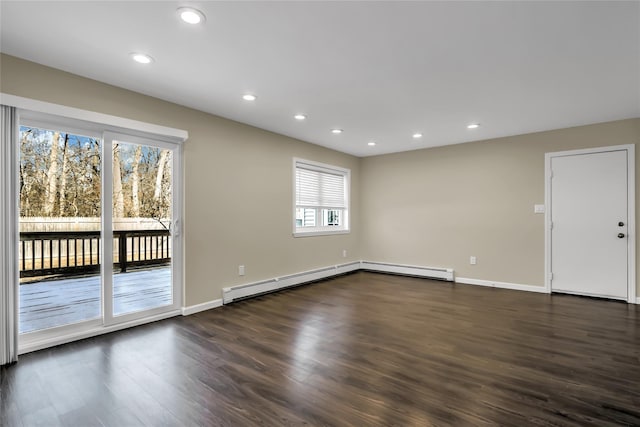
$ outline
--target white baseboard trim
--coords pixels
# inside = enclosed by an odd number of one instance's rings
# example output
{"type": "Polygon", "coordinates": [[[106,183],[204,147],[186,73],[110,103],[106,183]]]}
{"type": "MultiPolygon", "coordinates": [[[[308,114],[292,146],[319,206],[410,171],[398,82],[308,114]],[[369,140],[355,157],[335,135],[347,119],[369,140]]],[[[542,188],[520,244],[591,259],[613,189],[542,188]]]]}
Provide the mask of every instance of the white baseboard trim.
{"type": "Polygon", "coordinates": [[[125,329],[146,324],[157,321],[180,315],[180,310],[173,310],[171,311],[124,323],[110,326],[97,326],[87,330],[75,331],[71,331],[67,333],[54,336],[30,340],[22,335],[19,347],[19,354],[27,353],[54,346],[65,344],[70,342],[92,337],[125,329]]]}
{"type": "Polygon", "coordinates": [[[223,306],[222,299],[212,300],[207,302],[194,305],[186,307],[182,307],[181,311],[183,316],[188,316],[200,312],[220,307],[223,306]]]}
{"type": "Polygon", "coordinates": [[[477,279],[470,278],[456,277],[455,282],[457,283],[474,285],[498,288],[515,290],[532,292],[541,293],[549,293],[544,286],[538,286],[523,284],[518,284],[505,282],[501,282],[477,279]]]}
{"type": "Polygon", "coordinates": [[[227,304],[237,300],[275,291],[294,286],[327,278],[355,271],[360,269],[361,261],[356,261],[350,263],[332,266],[293,274],[269,279],[256,282],[223,288],[223,304],[227,304]]]}
{"type": "Polygon", "coordinates": [[[636,298],[635,304],[639,304],[640,306],[640,297],[636,298]]]}
{"type": "Polygon", "coordinates": [[[406,265],[369,261],[356,261],[350,263],[317,269],[251,283],[224,288],[222,303],[227,304],[237,300],[271,292],[298,285],[355,271],[362,270],[385,273],[391,273],[453,281],[454,276],[453,269],[432,267],[406,265]]]}
{"type": "Polygon", "coordinates": [[[361,264],[360,269],[376,272],[391,273],[414,276],[452,281],[454,280],[454,273],[452,269],[435,267],[419,266],[397,264],[369,261],[362,261],[361,264]]]}

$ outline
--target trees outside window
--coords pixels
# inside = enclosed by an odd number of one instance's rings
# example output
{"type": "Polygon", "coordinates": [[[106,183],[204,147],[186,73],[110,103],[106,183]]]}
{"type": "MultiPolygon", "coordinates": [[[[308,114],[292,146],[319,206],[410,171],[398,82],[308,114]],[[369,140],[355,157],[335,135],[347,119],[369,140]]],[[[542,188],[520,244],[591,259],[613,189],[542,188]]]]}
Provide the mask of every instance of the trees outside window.
{"type": "MultiPolygon", "coordinates": [[[[100,217],[101,192],[101,140],[63,132],[22,126],[20,130],[20,217],[100,217]]],[[[153,218],[160,222],[165,228],[169,227],[171,191],[171,150],[132,144],[117,143],[113,145],[114,207],[114,218],[153,218]]]]}

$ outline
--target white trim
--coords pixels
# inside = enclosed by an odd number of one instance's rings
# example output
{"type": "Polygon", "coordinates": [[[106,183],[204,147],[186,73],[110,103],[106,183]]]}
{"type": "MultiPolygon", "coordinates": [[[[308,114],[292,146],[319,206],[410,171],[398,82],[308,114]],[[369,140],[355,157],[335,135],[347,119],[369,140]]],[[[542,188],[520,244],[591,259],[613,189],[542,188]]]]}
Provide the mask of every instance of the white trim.
{"type": "Polygon", "coordinates": [[[545,153],[544,192],[545,207],[544,220],[544,240],[545,244],[544,255],[544,288],[547,293],[551,293],[551,231],[551,180],[552,176],[551,171],[551,158],[549,153],[545,153]]]}
{"type": "MultiPolygon", "coordinates": [[[[248,298],[254,295],[277,291],[284,288],[299,285],[314,280],[318,280],[317,275],[320,272],[324,278],[330,277],[349,272],[365,270],[382,273],[388,273],[403,274],[428,278],[433,276],[425,276],[425,270],[434,271],[442,270],[453,275],[453,269],[442,269],[430,267],[422,267],[364,261],[360,261],[341,265],[308,271],[302,273],[224,288],[223,293],[235,292],[234,295],[226,295],[227,300],[218,299],[182,308],[182,315],[186,316],[211,309],[217,308],[232,302],[236,299],[248,298]],[[238,290],[253,288],[251,291],[239,293],[238,290]],[[331,274],[322,274],[324,272],[330,272],[335,269],[340,269],[331,274]],[[288,277],[290,281],[286,281],[288,277]]],[[[549,293],[543,286],[484,280],[471,278],[455,277],[455,283],[465,284],[538,293],[549,293]]],[[[640,298],[636,298],[636,304],[640,304],[640,298]]]]}
{"type": "Polygon", "coordinates": [[[454,281],[454,274],[453,269],[436,267],[420,266],[398,264],[368,261],[361,261],[361,269],[371,271],[406,275],[438,279],[449,281],[454,281]]]}
{"type": "Polygon", "coordinates": [[[183,228],[184,208],[184,194],[185,189],[184,182],[184,150],[182,144],[178,144],[174,149],[172,155],[172,194],[173,198],[172,203],[172,219],[173,225],[172,235],[173,239],[172,260],[172,272],[173,296],[174,304],[178,307],[182,307],[185,300],[185,249],[183,228]]]}
{"type": "Polygon", "coordinates": [[[631,144],[624,146],[628,149],[627,164],[627,181],[628,195],[631,199],[628,198],[628,222],[627,226],[628,248],[628,296],[627,301],[631,303],[636,300],[636,247],[636,201],[635,196],[636,192],[635,185],[636,181],[635,168],[635,145],[631,144]]]}
{"type": "MultiPolygon", "coordinates": [[[[315,231],[295,232],[293,234],[294,237],[306,237],[326,235],[346,234],[350,234],[350,230],[341,229],[332,231],[333,230],[321,230],[323,229],[315,231]]],[[[295,217],[294,220],[295,222],[295,217]]]]}
{"type": "Polygon", "coordinates": [[[50,336],[37,339],[29,340],[28,334],[21,335],[19,353],[22,354],[50,347],[68,343],[74,341],[117,331],[177,316],[181,314],[180,310],[172,310],[172,311],[134,320],[128,322],[115,324],[110,326],[99,326],[94,328],[71,332],[64,335],[50,336]]]}
{"type": "MultiPolygon", "coordinates": [[[[175,226],[172,234],[173,242],[173,249],[171,264],[172,303],[167,305],[139,311],[129,312],[115,317],[113,313],[113,262],[103,262],[103,306],[104,321],[106,326],[118,323],[126,323],[135,319],[148,317],[168,311],[181,310],[183,293],[182,284],[182,232],[175,233],[175,226]]],[[[181,189],[182,171],[180,167],[181,157],[180,144],[172,143],[163,143],[149,137],[138,137],[120,133],[104,132],[103,137],[103,190],[102,194],[103,200],[112,201],[112,191],[113,142],[131,143],[170,150],[172,154],[172,189],[172,223],[180,225],[180,217],[182,210],[182,194],[174,189],[181,189]]],[[[106,254],[113,254],[113,242],[112,203],[102,203],[103,207],[102,216],[103,249],[102,256],[106,258],[106,254]]]]}
{"type": "Polygon", "coordinates": [[[14,106],[21,109],[26,110],[25,118],[30,119],[38,119],[38,113],[43,113],[58,116],[64,120],[65,118],[85,122],[84,125],[96,124],[100,125],[100,130],[104,130],[105,126],[110,131],[117,132],[151,134],[156,138],[170,142],[179,143],[188,139],[188,132],[184,130],[163,126],[115,116],[32,99],[4,93],[0,93],[0,103],[6,105],[14,106]]]}
{"type": "Polygon", "coordinates": [[[350,173],[350,169],[339,166],[313,161],[296,157],[294,157],[294,167],[300,163],[302,169],[314,170],[320,172],[332,174],[336,174],[337,171],[341,175],[346,175],[350,173]]]}
{"type": "Polygon", "coordinates": [[[627,296],[626,301],[633,304],[636,299],[636,230],[635,193],[635,145],[631,144],[555,152],[545,153],[545,263],[545,282],[544,286],[547,293],[552,293],[551,276],[551,214],[552,210],[551,201],[551,181],[552,177],[551,164],[551,158],[558,157],[618,151],[627,151],[627,204],[628,208],[627,217],[627,251],[628,255],[627,296]]]}
{"type": "Polygon", "coordinates": [[[291,287],[359,270],[362,262],[359,261],[326,267],[260,281],[223,288],[223,304],[227,304],[236,300],[242,299],[291,287]]]}
{"type": "Polygon", "coordinates": [[[200,312],[220,307],[224,304],[222,299],[212,300],[207,302],[194,305],[186,307],[182,307],[181,311],[183,316],[188,316],[200,312]]]}
{"type": "Polygon", "coordinates": [[[54,130],[66,133],[88,137],[96,139],[102,139],[102,132],[92,127],[84,126],[83,122],[68,121],[63,118],[59,118],[56,116],[50,116],[44,117],[44,114],[37,118],[29,118],[29,112],[25,110],[19,110],[22,114],[20,120],[20,126],[30,127],[47,130],[54,130]]]}
{"type": "Polygon", "coordinates": [[[539,286],[524,284],[520,284],[477,279],[470,278],[456,277],[455,280],[456,283],[473,285],[497,288],[531,292],[542,293],[550,293],[544,286],[539,286]]]}
{"type": "Polygon", "coordinates": [[[551,152],[545,153],[545,157],[558,157],[580,155],[607,152],[627,150],[631,147],[635,146],[632,144],[626,144],[622,145],[608,146],[582,149],[570,150],[555,152],[551,152]]]}
{"type": "Polygon", "coordinates": [[[100,262],[101,288],[102,318],[106,328],[118,322],[114,319],[113,312],[113,244],[113,159],[113,142],[108,132],[104,132],[102,139],[102,168],[101,172],[102,190],[100,195],[101,211],[101,245],[100,262]]]}
{"type": "Polygon", "coordinates": [[[6,145],[0,146],[0,208],[0,294],[3,294],[7,301],[0,302],[1,316],[6,317],[0,322],[0,341],[0,366],[15,359],[16,346],[19,351],[19,343],[20,339],[17,331],[19,322],[19,291],[16,285],[19,281],[19,272],[17,255],[19,246],[19,206],[17,201],[19,192],[18,168],[19,162],[19,134],[20,112],[16,110],[15,115],[16,122],[12,141],[6,142],[15,142],[14,146],[6,145]],[[10,319],[4,310],[5,304],[13,306],[10,319]]]}

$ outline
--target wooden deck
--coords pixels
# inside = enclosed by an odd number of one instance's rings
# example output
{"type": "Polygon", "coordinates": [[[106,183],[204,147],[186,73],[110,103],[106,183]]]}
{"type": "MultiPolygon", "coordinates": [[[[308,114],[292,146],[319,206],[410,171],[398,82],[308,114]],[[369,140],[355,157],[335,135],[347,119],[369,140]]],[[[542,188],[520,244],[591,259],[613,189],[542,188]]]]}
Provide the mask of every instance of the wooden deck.
{"type": "MultiPolygon", "coordinates": [[[[19,331],[23,333],[94,319],[101,317],[100,276],[78,277],[59,280],[36,282],[20,285],[20,306],[19,331]]],[[[114,314],[118,315],[171,304],[172,300],[171,267],[161,267],[116,274],[114,276],[114,314]]]]}

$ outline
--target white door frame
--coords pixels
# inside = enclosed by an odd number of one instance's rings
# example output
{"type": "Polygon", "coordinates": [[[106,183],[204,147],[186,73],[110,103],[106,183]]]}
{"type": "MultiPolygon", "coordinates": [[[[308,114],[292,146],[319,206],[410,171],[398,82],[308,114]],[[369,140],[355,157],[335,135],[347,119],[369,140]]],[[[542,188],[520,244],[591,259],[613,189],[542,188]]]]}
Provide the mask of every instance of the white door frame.
{"type": "Polygon", "coordinates": [[[120,133],[105,131],[102,137],[103,168],[102,191],[102,249],[103,258],[107,254],[113,254],[113,207],[111,203],[104,203],[112,200],[113,188],[112,176],[113,164],[113,145],[115,141],[151,146],[171,150],[172,172],[172,230],[171,239],[173,239],[171,256],[173,304],[125,314],[115,317],[113,313],[113,262],[102,262],[101,268],[103,316],[105,326],[110,326],[179,310],[182,306],[183,287],[182,278],[183,252],[181,227],[182,209],[182,156],[181,145],[169,143],[147,137],[141,137],[120,133]]]}
{"type": "MultiPolygon", "coordinates": [[[[174,201],[174,257],[179,257],[174,264],[174,284],[177,288],[174,297],[178,308],[161,313],[148,312],[145,318],[122,318],[120,323],[109,325],[104,324],[102,319],[87,321],[19,335],[18,349],[20,354],[62,344],[80,339],[99,335],[183,314],[180,307],[184,301],[183,261],[184,245],[182,234],[182,221],[184,206],[182,172],[183,143],[189,138],[187,131],[89,111],[17,96],[0,92],[0,104],[18,107],[19,123],[27,122],[46,126],[62,127],[68,132],[101,138],[104,132],[118,133],[152,139],[159,145],[171,144],[180,155],[173,157],[174,177],[179,176],[178,180],[174,179],[174,187],[177,192],[174,201]]],[[[17,183],[6,190],[6,195],[13,204],[19,196],[17,183]]],[[[18,214],[17,210],[12,214],[6,215],[5,220],[12,228],[18,230],[18,214]]],[[[12,238],[12,246],[18,247],[18,233],[13,233],[12,238]]],[[[16,267],[16,277],[18,261],[16,249],[12,261],[16,267]]],[[[17,151],[14,162],[18,163],[17,151]]]]}
{"type": "Polygon", "coordinates": [[[636,242],[635,223],[636,219],[635,214],[635,145],[629,144],[627,145],[622,145],[574,150],[558,152],[545,153],[545,270],[545,291],[550,294],[552,290],[551,283],[551,181],[552,176],[551,171],[551,162],[552,158],[585,154],[590,154],[617,151],[627,151],[627,219],[628,223],[627,232],[627,250],[628,258],[627,263],[628,267],[627,284],[627,303],[637,303],[636,298],[636,259],[635,252],[636,242]]]}

